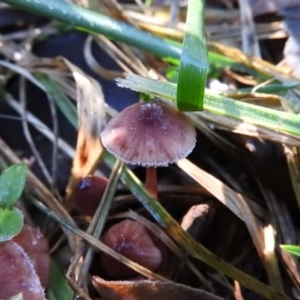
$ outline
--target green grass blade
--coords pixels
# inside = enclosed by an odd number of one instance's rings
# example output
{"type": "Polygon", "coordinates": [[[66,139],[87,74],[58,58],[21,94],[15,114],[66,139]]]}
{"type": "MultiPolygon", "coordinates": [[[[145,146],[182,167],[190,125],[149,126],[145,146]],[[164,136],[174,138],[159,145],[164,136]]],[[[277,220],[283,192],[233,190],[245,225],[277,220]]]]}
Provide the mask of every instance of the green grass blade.
{"type": "Polygon", "coordinates": [[[293,89],[300,86],[300,82],[294,82],[290,83],[280,83],[270,84],[256,88],[257,87],[245,88],[239,89],[238,92],[252,92],[254,89],[255,91],[255,92],[271,94],[277,93],[283,91],[290,90],[288,89],[293,89]]]}
{"type": "Polygon", "coordinates": [[[48,298],[52,300],[69,300],[73,299],[74,292],[72,290],[69,286],[65,277],[61,270],[60,270],[55,262],[51,258],[50,265],[50,282],[48,290],[48,298]]]}
{"type": "Polygon", "coordinates": [[[77,112],[75,107],[54,81],[49,76],[41,74],[36,74],[35,76],[39,81],[45,88],[48,93],[54,100],[59,109],[61,110],[72,125],[76,128],[77,128],[77,112]]]}
{"type": "Polygon", "coordinates": [[[295,256],[300,257],[300,246],[292,245],[280,245],[281,248],[285,250],[291,254],[295,256]]]}
{"type": "MultiPolygon", "coordinates": [[[[238,119],[251,124],[263,126],[273,130],[291,134],[299,138],[300,135],[300,116],[284,112],[266,108],[251,104],[241,102],[219,95],[215,94],[209,90],[205,90],[204,110],[205,109],[213,113],[238,119]]],[[[131,74],[125,79],[118,79],[117,81],[119,86],[125,87],[137,91],[172,100],[176,100],[176,85],[171,83],[154,80],[131,74]]]]}
{"type": "MultiPolygon", "coordinates": [[[[178,63],[182,52],[181,45],[173,41],[165,40],[157,37],[151,34],[128,25],[114,20],[106,16],[64,1],[58,0],[44,1],[26,0],[0,0],[0,1],[45,17],[65,23],[83,31],[102,34],[110,38],[123,42],[154,54],[160,57],[171,60],[178,63]]],[[[234,70],[248,73],[254,76],[266,79],[271,77],[266,77],[247,65],[241,63],[237,63],[233,60],[223,55],[210,51],[209,56],[210,64],[214,65],[218,68],[228,67],[234,70]]]]}
{"type": "Polygon", "coordinates": [[[186,24],[186,30],[182,50],[181,60],[178,77],[177,92],[177,106],[179,110],[186,111],[190,111],[203,110],[203,99],[209,65],[205,38],[203,25],[204,15],[203,11],[204,4],[204,0],[189,0],[186,24]]]}
{"type": "Polygon", "coordinates": [[[181,48],[172,44],[149,33],[144,32],[134,27],[121,22],[116,21],[106,16],[67,2],[59,0],[40,1],[28,0],[2,0],[0,1],[48,18],[72,25],[76,28],[85,31],[95,33],[100,33],[106,36],[150,52],[161,57],[171,57],[180,58],[181,48]]]}

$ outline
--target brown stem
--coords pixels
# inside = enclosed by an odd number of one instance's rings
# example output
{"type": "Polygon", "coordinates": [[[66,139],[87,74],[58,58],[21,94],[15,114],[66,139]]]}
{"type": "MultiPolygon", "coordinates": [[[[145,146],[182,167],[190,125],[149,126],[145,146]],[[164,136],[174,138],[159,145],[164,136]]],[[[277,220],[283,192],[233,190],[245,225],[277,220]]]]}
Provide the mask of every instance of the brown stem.
{"type": "Polygon", "coordinates": [[[156,199],[157,199],[157,172],[155,167],[147,167],[146,172],[146,188],[151,195],[156,199]]]}

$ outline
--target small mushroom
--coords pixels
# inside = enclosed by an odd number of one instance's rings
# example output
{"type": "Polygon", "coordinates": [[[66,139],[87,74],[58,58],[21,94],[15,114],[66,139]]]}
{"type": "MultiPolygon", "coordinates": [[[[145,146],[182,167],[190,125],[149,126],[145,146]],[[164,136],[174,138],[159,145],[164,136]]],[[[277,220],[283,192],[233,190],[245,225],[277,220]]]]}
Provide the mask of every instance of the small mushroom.
{"type": "MultiPolygon", "coordinates": [[[[186,115],[172,107],[158,102],[150,102],[148,103],[140,103],[134,104],[128,107],[110,121],[101,134],[101,139],[104,146],[108,151],[128,164],[135,164],[147,167],[147,177],[150,176],[151,180],[146,181],[146,185],[150,186],[152,191],[157,185],[156,173],[153,172],[153,167],[166,166],[186,157],[191,152],[195,145],[196,141],[196,131],[193,125],[186,115]]],[[[152,194],[158,192],[154,190],[152,194]]]]}
{"type": "MultiPolygon", "coordinates": [[[[152,238],[144,226],[138,222],[131,220],[125,220],[114,225],[107,230],[101,239],[103,243],[133,261],[153,271],[159,267],[162,261],[162,252],[160,248],[156,246],[152,238]]],[[[134,271],[106,254],[102,254],[101,259],[102,265],[108,275],[114,278],[127,278],[136,274],[134,271]]]]}
{"type": "Polygon", "coordinates": [[[86,216],[93,216],[96,211],[101,199],[105,189],[108,181],[106,177],[94,176],[90,175],[80,180],[80,181],[74,189],[72,193],[71,197],[73,204],[77,211],[86,216]]]}

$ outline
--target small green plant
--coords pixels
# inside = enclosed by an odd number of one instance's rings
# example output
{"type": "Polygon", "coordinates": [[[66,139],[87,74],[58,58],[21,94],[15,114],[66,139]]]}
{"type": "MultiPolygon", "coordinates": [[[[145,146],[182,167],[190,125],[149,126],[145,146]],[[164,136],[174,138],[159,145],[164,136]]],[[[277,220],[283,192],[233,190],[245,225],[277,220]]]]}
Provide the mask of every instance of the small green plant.
{"type": "Polygon", "coordinates": [[[0,176],[0,242],[6,241],[17,235],[20,231],[23,225],[23,216],[22,212],[15,208],[14,206],[21,196],[25,185],[27,176],[28,168],[25,164],[16,164],[11,166],[4,170],[0,176]]]}

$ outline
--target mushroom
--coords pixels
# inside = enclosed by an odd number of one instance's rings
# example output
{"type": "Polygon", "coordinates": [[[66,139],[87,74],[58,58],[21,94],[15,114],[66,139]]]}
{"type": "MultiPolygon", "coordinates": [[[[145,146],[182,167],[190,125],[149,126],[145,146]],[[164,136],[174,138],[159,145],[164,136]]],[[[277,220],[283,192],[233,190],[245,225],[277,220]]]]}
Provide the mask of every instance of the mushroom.
{"type": "Polygon", "coordinates": [[[80,181],[74,189],[71,198],[73,202],[74,207],[83,215],[88,216],[93,216],[99,204],[107,184],[108,180],[107,178],[98,176],[94,176],[90,175],[80,180],[80,181]]]}
{"type": "MultiPolygon", "coordinates": [[[[159,267],[162,261],[162,255],[163,249],[160,249],[155,243],[151,236],[143,225],[136,221],[126,219],[114,225],[107,230],[101,239],[104,244],[133,261],[153,271],[159,267]]],[[[101,262],[103,267],[108,275],[114,278],[127,278],[136,274],[135,272],[123,264],[106,254],[101,254],[101,262]]]]}
{"type": "Polygon", "coordinates": [[[195,145],[196,141],[196,131],[193,125],[186,115],[172,107],[158,102],[149,102],[147,103],[139,103],[129,106],[118,115],[111,120],[101,134],[101,139],[104,146],[108,151],[125,162],[125,163],[139,165],[147,167],[146,182],[146,186],[156,199],[157,193],[157,184],[156,171],[155,167],[166,166],[186,157],[191,152],[195,145]]]}

